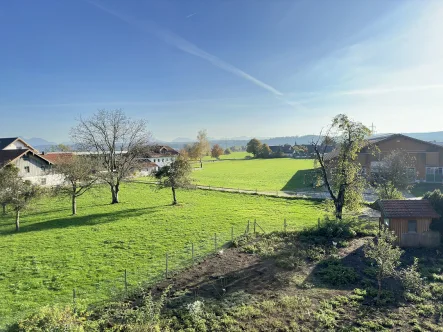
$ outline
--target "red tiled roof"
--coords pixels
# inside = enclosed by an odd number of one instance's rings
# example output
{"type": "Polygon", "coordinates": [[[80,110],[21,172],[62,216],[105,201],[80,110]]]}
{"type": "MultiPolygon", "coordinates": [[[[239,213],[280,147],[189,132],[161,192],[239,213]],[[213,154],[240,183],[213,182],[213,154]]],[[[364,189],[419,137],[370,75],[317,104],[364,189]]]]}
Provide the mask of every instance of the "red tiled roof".
{"type": "Polygon", "coordinates": [[[61,160],[63,161],[68,160],[73,157],[73,153],[69,152],[55,152],[53,153],[49,153],[38,155],[51,162],[56,164],[58,160],[59,161],[61,160]]]}
{"type": "Polygon", "coordinates": [[[382,213],[384,217],[389,218],[440,218],[440,215],[434,210],[432,206],[428,200],[380,200],[379,205],[382,213]]]}

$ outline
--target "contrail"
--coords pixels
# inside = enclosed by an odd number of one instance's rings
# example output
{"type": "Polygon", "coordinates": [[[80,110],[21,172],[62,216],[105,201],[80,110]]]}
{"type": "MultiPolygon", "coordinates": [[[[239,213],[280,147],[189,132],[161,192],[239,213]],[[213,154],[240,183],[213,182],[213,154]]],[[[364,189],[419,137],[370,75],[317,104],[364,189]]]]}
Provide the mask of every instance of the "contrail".
{"type": "Polygon", "coordinates": [[[191,14],[185,17],[187,18],[187,19],[197,14],[196,12],[191,14]]]}
{"type": "Polygon", "coordinates": [[[125,22],[151,34],[162,40],[168,44],[188,53],[203,59],[211,63],[215,66],[219,68],[251,82],[252,83],[270,92],[276,96],[283,96],[282,92],[252,76],[238,68],[207,52],[178,35],[159,26],[154,21],[146,20],[142,22],[135,19],[112,10],[92,1],[86,0],[91,4],[105,12],[112,15],[125,22]]]}

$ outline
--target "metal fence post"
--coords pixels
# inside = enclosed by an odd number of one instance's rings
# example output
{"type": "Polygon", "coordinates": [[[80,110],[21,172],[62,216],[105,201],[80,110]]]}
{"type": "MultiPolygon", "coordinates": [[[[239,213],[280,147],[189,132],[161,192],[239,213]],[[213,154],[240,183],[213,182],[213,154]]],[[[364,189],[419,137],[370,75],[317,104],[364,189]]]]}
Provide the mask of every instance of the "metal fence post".
{"type": "Polygon", "coordinates": [[[217,233],[214,233],[214,243],[215,253],[217,250],[217,233]]]}
{"type": "Polygon", "coordinates": [[[168,276],[168,253],[166,253],[165,262],[165,277],[167,280],[168,276]]]}
{"type": "Polygon", "coordinates": [[[75,314],[76,312],[76,291],[74,287],[73,292],[73,308],[75,314]]]}
{"type": "Polygon", "coordinates": [[[128,291],[127,276],[127,271],[125,268],[124,273],[124,279],[125,293],[126,297],[128,295],[128,291]]]}

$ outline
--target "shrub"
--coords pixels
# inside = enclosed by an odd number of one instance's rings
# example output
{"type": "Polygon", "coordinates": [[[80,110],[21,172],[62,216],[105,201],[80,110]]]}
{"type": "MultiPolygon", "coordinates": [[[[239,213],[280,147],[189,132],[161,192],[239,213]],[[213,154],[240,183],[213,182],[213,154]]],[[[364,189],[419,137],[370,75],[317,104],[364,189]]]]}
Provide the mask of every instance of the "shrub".
{"type": "Polygon", "coordinates": [[[419,271],[418,270],[418,258],[414,258],[414,263],[410,266],[400,271],[400,276],[403,286],[406,291],[414,293],[420,295],[424,289],[424,285],[419,271]]]}
{"type": "Polygon", "coordinates": [[[339,285],[347,285],[356,282],[358,278],[358,276],[353,267],[348,267],[344,266],[339,260],[335,259],[329,259],[321,264],[326,267],[319,271],[320,279],[325,283],[326,283],[338,286],[339,285]]]}
{"type": "Polygon", "coordinates": [[[52,331],[61,331],[84,332],[84,327],[83,322],[85,318],[75,313],[73,309],[69,306],[64,307],[44,307],[34,314],[18,322],[11,330],[14,331],[33,331],[37,332],[52,331]]]}

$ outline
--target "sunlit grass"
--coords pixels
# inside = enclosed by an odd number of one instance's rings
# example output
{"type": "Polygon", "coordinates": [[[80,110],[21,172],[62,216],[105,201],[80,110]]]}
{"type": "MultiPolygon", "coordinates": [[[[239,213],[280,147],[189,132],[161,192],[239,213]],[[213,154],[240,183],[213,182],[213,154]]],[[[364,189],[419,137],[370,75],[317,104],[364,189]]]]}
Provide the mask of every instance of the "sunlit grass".
{"type": "Polygon", "coordinates": [[[196,169],[193,174],[196,183],[204,185],[221,187],[268,191],[281,190],[294,190],[307,187],[309,182],[305,180],[305,176],[314,166],[314,161],[311,159],[278,158],[280,159],[259,159],[217,162],[203,164],[203,169],[196,169]]]}
{"type": "Polygon", "coordinates": [[[22,227],[19,233],[14,233],[14,219],[12,215],[0,216],[0,327],[43,305],[71,302],[73,289],[77,292],[78,300],[87,303],[108,299],[112,291],[121,292],[124,288],[124,270],[127,269],[129,286],[133,286],[165,271],[165,252],[170,252],[170,270],[188,264],[191,257],[191,243],[195,243],[196,255],[214,251],[214,232],[218,235],[218,245],[230,239],[231,226],[236,235],[244,232],[248,219],[255,219],[265,231],[282,229],[285,217],[291,229],[298,229],[312,224],[324,214],[318,203],[305,200],[290,200],[248,195],[196,190],[178,190],[177,195],[180,206],[171,206],[171,193],[167,189],[159,191],[145,184],[135,183],[124,185],[121,192],[121,204],[110,205],[110,195],[106,187],[100,187],[78,199],[78,216],[70,216],[69,199],[45,198],[37,202],[31,211],[24,212],[22,216],[22,227]]]}

